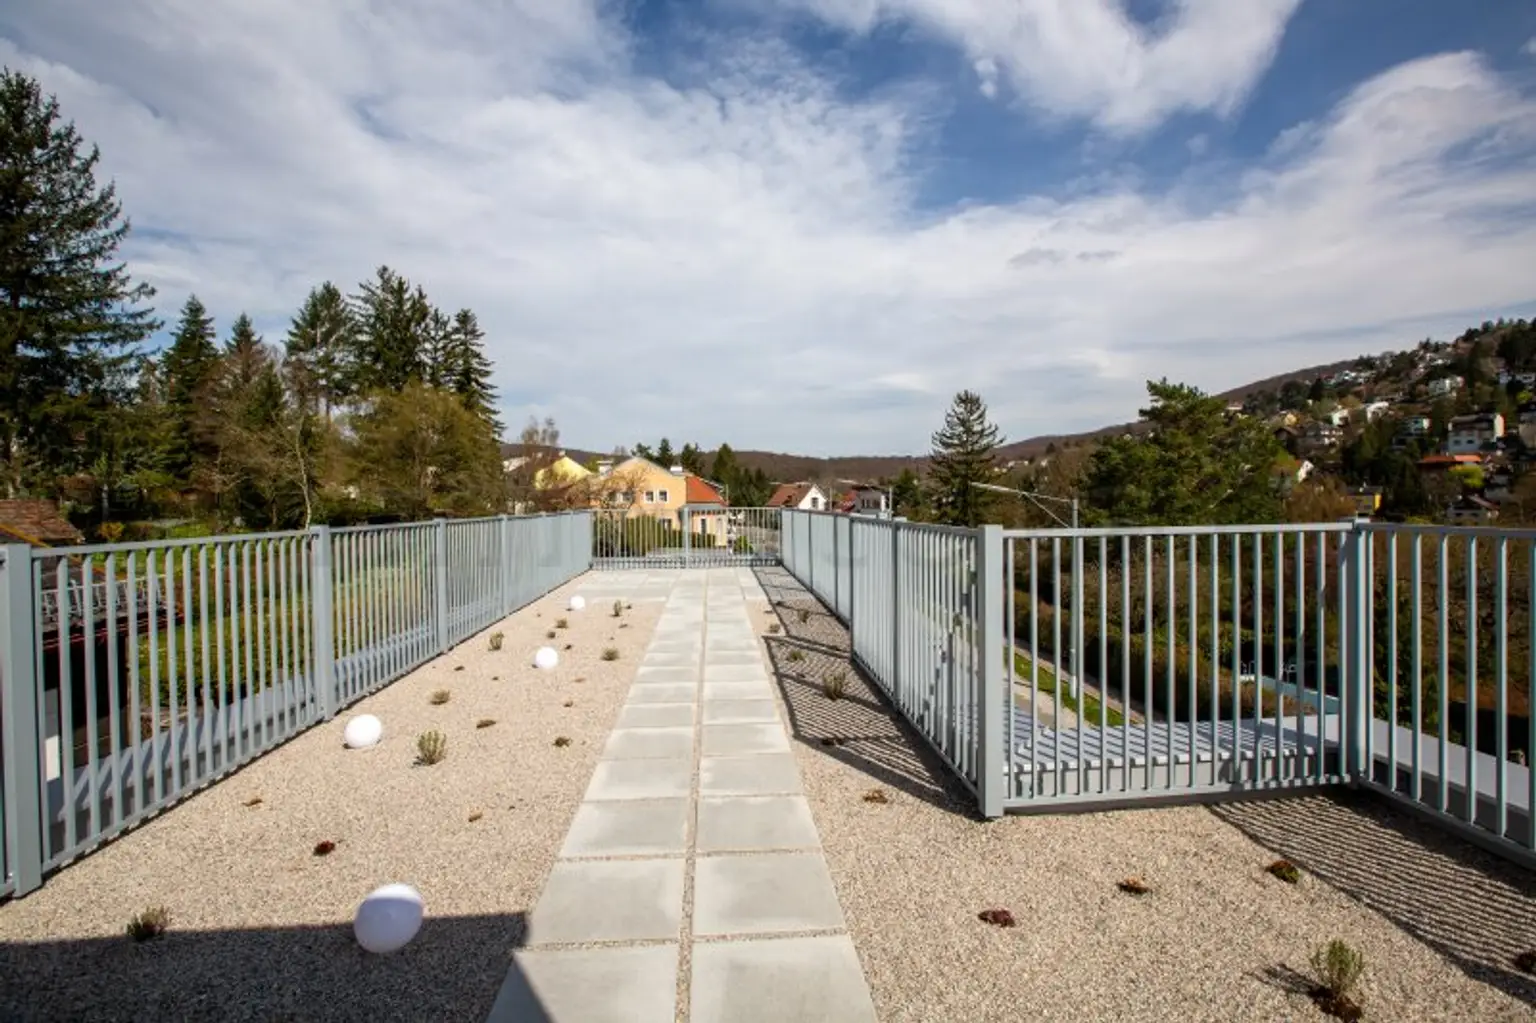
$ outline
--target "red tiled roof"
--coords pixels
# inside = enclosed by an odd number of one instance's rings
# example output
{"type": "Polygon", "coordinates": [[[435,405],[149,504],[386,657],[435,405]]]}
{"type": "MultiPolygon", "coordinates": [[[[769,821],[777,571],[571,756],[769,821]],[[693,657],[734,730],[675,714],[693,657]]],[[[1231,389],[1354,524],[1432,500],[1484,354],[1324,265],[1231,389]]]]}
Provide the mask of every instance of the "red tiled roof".
{"type": "Polygon", "coordinates": [[[0,534],[34,544],[52,545],[81,543],[85,536],[61,515],[55,502],[47,500],[21,499],[17,500],[0,500],[0,534]]]}
{"type": "Polygon", "coordinates": [[[713,486],[703,479],[692,474],[688,474],[686,478],[685,500],[688,505],[707,504],[715,504],[723,506],[727,503],[713,486]]]}
{"type": "Polygon", "coordinates": [[[1423,458],[1417,463],[1421,468],[1446,468],[1461,465],[1474,465],[1481,464],[1481,457],[1474,454],[1457,454],[1455,455],[1430,455],[1423,458]]]}
{"type": "Polygon", "coordinates": [[[785,483],[778,486],[769,500],[768,507],[798,507],[812,489],[812,483],[785,483]]]}

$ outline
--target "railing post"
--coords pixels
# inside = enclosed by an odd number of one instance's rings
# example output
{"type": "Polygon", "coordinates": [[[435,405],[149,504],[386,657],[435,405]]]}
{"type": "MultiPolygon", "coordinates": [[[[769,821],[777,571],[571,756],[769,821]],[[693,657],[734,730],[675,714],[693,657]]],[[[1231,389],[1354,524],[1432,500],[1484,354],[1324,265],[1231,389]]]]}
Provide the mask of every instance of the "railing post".
{"type": "Polygon", "coordinates": [[[314,687],[319,720],[329,720],[334,716],[336,708],[333,573],[333,547],[331,530],[327,525],[312,526],[312,571],[311,628],[314,687]]]}
{"type": "Polygon", "coordinates": [[[690,561],[691,549],[691,533],[690,510],[685,506],[679,510],[683,544],[683,559],[684,567],[691,567],[690,561]]]}
{"type": "Polygon", "coordinates": [[[1370,600],[1369,553],[1370,535],[1364,527],[1365,520],[1350,519],[1351,529],[1345,536],[1340,560],[1345,596],[1345,617],[1341,625],[1342,678],[1344,715],[1341,724],[1341,744],[1344,760],[1343,771],[1352,782],[1367,780],[1372,766],[1366,762],[1367,736],[1372,716],[1371,681],[1369,674],[1370,600]]]}
{"type": "Polygon", "coordinates": [[[511,613],[511,527],[511,518],[504,513],[498,516],[499,523],[498,532],[499,553],[498,564],[498,573],[501,602],[501,612],[503,616],[511,613]]]}
{"type": "Polygon", "coordinates": [[[977,532],[976,584],[979,663],[976,694],[978,719],[976,760],[981,814],[988,819],[1002,817],[1007,785],[1011,778],[1010,751],[1005,748],[1004,714],[1009,712],[1003,667],[1006,610],[1002,571],[1004,560],[1002,526],[982,525],[977,532]]]}
{"type": "Polygon", "coordinates": [[[446,520],[439,518],[434,520],[434,586],[435,620],[438,646],[441,653],[446,653],[450,650],[449,639],[449,604],[447,588],[448,580],[448,553],[446,529],[446,520]]]}
{"type": "Polygon", "coordinates": [[[901,624],[901,600],[900,525],[893,522],[890,527],[891,541],[891,590],[889,596],[892,617],[891,626],[891,685],[893,693],[899,692],[902,676],[900,624],[901,624]]]}
{"type": "Polygon", "coordinates": [[[23,896],[41,886],[43,806],[41,802],[40,771],[42,756],[38,709],[39,689],[36,669],[35,616],[31,546],[24,544],[6,544],[4,564],[0,568],[0,730],[0,741],[3,745],[4,836],[6,859],[13,875],[15,896],[23,896]]]}

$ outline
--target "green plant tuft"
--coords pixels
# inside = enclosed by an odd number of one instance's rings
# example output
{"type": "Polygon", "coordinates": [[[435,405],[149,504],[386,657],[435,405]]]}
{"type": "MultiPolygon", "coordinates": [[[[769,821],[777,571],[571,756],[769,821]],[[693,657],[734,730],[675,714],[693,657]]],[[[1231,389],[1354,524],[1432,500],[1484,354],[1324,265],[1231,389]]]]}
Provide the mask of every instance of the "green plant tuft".
{"type": "Polygon", "coordinates": [[[846,687],[847,677],[845,671],[836,671],[823,682],[824,695],[831,700],[839,700],[844,696],[846,687]]]}
{"type": "Polygon", "coordinates": [[[551,629],[546,631],[546,638],[552,640],[556,638],[557,634],[555,630],[551,629]]]}
{"type": "Polygon", "coordinates": [[[570,746],[572,741],[569,737],[563,736],[559,736],[554,739],[553,744],[556,748],[562,748],[570,746]]]}
{"type": "Polygon", "coordinates": [[[433,705],[442,705],[447,703],[451,698],[451,692],[444,689],[440,689],[433,692],[428,701],[433,705]]]}
{"type": "Polygon", "coordinates": [[[556,629],[565,629],[569,628],[569,623],[567,618],[562,617],[556,620],[556,629]]]}
{"type": "Polygon", "coordinates": [[[502,647],[504,636],[503,632],[496,632],[491,635],[489,639],[489,649],[492,651],[499,651],[502,647]]]}
{"type": "Polygon", "coordinates": [[[418,763],[429,766],[441,762],[446,756],[447,738],[442,732],[434,730],[420,734],[417,741],[418,753],[418,763]]]}
{"type": "Polygon", "coordinates": [[[613,647],[609,647],[602,650],[601,659],[605,661],[615,661],[619,659],[620,653],[618,649],[613,647]]]}
{"type": "Polygon", "coordinates": [[[615,600],[612,610],[612,617],[616,618],[621,617],[625,608],[624,602],[621,600],[615,600]]]}
{"type": "Polygon", "coordinates": [[[1336,1000],[1348,998],[1358,982],[1364,968],[1364,960],[1361,952],[1340,939],[1333,939],[1329,943],[1314,950],[1311,959],[1311,965],[1319,980],[1319,988],[1336,1000]]]}
{"type": "Polygon", "coordinates": [[[782,626],[777,622],[769,624],[768,629],[769,633],[777,635],[782,631],[782,626]]]}
{"type": "Polygon", "coordinates": [[[149,908],[130,918],[125,931],[134,942],[145,942],[159,938],[167,931],[170,921],[169,910],[162,906],[149,908]]]}
{"type": "Polygon", "coordinates": [[[797,649],[793,649],[787,655],[787,660],[791,662],[799,662],[804,660],[804,653],[797,649]]]}
{"type": "Polygon", "coordinates": [[[805,624],[809,621],[811,614],[810,610],[802,608],[798,612],[798,620],[800,624],[805,624]]]}
{"type": "Polygon", "coordinates": [[[1285,882],[1293,885],[1299,883],[1300,877],[1300,871],[1293,863],[1284,859],[1280,859],[1273,862],[1266,868],[1268,873],[1285,882]]]}

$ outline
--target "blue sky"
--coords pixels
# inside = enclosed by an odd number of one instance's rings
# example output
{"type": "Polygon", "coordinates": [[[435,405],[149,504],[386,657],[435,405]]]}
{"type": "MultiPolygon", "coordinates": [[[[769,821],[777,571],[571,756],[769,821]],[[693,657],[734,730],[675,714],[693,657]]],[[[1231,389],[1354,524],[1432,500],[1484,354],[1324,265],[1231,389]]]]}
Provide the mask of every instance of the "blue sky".
{"type": "Polygon", "coordinates": [[[243,310],[275,341],[310,286],[328,278],[349,289],[385,262],[422,284],[441,306],[475,308],[487,328],[507,423],[552,414],[570,446],[601,449],[656,437],[821,454],[921,452],[955,390],[980,390],[1009,438],[1085,429],[1133,418],[1148,378],[1169,377],[1216,391],[1282,370],[1452,335],[1472,321],[1536,311],[1536,6],[1500,0],[557,0],[236,3],[231,0],[53,0],[0,8],[0,60],[38,76],[102,153],[137,229],[125,253],[168,320],[194,290],[226,327],[243,310]]]}

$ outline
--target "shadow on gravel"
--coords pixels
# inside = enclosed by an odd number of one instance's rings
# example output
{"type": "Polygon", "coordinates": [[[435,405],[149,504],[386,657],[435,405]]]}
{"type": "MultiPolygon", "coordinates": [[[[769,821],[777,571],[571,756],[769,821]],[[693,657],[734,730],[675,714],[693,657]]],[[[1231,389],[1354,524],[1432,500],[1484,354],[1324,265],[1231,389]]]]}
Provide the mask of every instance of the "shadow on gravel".
{"type": "Polygon", "coordinates": [[[1482,850],[1415,817],[1402,813],[1369,793],[1340,789],[1328,793],[1265,801],[1220,804],[1209,812],[1323,881],[1392,921],[1472,977],[1536,1007],[1536,978],[1520,972],[1512,963],[1518,953],[1536,949],[1536,875],[1482,850]]]}
{"type": "MultiPolygon", "coordinates": [[[[413,943],[391,955],[372,955],[356,945],[350,924],[209,931],[178,931],[175,922],[161,938],[138,944],[126,937],[0,944],[0,1019],[8,1023],[82,1023],[153,1020],[283,1023],[302,1021],[485,1021],[527,932],[523,913],[479,917],[427,918],[413,943]]],[[[548,1016],[524,979],[520,986],[526,996],[505,1019],[529,1023],[548,1023],[548,1016]]]]}
{"type": "Polygon", "coordinates": [[[755,568],[756,577],[770,603],[769,610],[782,627],[781,634],[766,636],[770,664],[787,706],[792,737],[823,754],[854,767],[877,782],[952,813],[980,820],[974,800],[944,763],[889,704],[880,691],[852,665],[848,630],[821,602],[781,567],[755,568]],[[833,700],[826,695],[826,683],[840,677],[844,685],[843,697],[833,700]]]}

